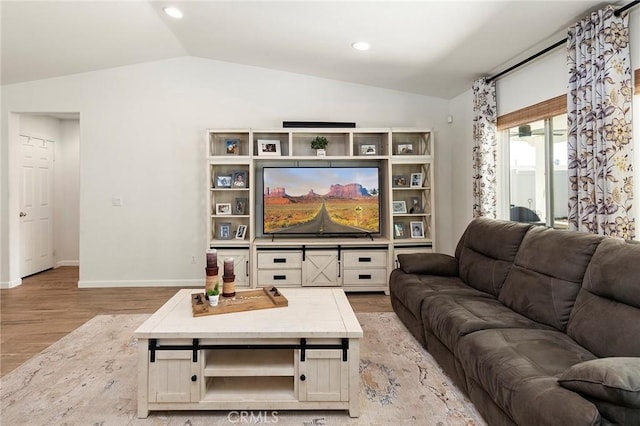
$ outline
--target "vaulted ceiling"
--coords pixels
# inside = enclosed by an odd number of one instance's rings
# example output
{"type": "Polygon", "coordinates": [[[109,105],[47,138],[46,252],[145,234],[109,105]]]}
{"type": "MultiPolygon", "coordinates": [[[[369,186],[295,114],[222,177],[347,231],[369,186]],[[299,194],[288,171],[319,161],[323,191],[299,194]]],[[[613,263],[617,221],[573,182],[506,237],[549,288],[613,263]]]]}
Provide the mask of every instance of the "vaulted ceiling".
{"type": "Polygon", "coordinates": [[[595,1],[523,1],[229,1],[55,1],[1,1],[2,85],[184,56],[193,56],[309,75],[448,99],[468,90],[476,77],[492,74],[565,37],[567,26],[606,3],[595,1]],[[165,6],[178,6],[185,16],[178,20],[169,17],[162,11],[165,6]],[[367,52],[355,51],[350,44],[362,39],[373,46],[367,52]]]}

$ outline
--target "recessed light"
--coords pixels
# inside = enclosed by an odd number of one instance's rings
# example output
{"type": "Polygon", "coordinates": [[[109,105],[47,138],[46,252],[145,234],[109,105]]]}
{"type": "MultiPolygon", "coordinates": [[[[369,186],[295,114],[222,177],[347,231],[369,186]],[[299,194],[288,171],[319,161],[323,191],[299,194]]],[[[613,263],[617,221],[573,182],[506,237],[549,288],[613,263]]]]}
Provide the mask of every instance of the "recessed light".
{"type": "Polygon", "coordinates": [[[371,46],[370,45],[369,43],[363,41],[359,41],[352,44],[352,47],[357,50],[364,51],[369,50],[371,46]]]}
{"type": "Polygon", "coordinates": [[[166,7],[163,9],[165,13],[171,17],[176,18],[178,19],[183,17],[183,13],[178,9],[175,7],[166,7]]]}

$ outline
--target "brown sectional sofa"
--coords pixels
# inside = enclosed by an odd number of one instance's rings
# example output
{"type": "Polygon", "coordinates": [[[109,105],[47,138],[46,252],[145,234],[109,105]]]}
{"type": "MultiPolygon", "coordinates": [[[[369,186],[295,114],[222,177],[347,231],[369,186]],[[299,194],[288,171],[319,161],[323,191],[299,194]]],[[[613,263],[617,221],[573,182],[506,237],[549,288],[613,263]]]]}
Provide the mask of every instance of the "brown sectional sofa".
{"type": "Polygon", "coordinates": [[[455,256],[433,253],[399,255],[400,267],[392,272],[390,279],[391,302],[394,310],[409,330],[434,357],[460,388],[464,390],[490,425],[640,425],[640,245],[583,233],[560,231],[525,224],[480,218],[471,222],[458,244],[455,256]]]}

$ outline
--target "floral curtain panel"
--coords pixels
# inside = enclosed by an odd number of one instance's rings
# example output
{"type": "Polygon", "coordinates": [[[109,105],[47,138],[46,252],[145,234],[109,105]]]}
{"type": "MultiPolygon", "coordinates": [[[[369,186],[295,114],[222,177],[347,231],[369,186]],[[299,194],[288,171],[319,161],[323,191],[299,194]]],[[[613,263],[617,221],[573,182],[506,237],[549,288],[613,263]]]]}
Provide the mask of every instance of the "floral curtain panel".
{"type": "Polygon", "coordinates": [[[475,81],[472,87],[474,96],[473,113],[473,136],[474,140],[473,155],[473,217],[486,216],[496,218],[496,163],[497,141],[496,135],[497,121],[496,95],[495,82],[488,82],[483,78],[475,81]]]}
{"type": "Polygon", "coordinates": [[[567,45],[568,53],[569,85],[567,106],[568,110],[569,202],[569,229],[629,239],[635,236],[635,223],[632,211],[633,189],[632,150],[632,92],[629,43],[628,16],[615,17],[613,5],[592,14],[586,19],[569,28],[567,45]]]}

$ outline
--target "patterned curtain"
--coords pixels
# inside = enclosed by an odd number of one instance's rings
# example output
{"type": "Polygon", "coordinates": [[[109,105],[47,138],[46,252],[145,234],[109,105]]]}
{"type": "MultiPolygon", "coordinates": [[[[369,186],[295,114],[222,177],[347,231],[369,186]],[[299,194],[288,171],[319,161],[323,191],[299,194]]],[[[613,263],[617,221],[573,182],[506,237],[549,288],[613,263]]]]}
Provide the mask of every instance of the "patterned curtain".
{"type": "Polygon", "coordinates": [[[628,15],[615,17],[613,5],[596,12],[569,28],[567,45],[569,78],[568,99],[568,123],[569,225],[570,229],[629,239],[633,239],[635,232],[635,223],[632,210],[633,189],[632,150],[632,90],[629,45],[628,15]]]}
{"type": "Polygon", "coordinates": [[[487,82],[485,77],[475,81],[472,87],[474,96],[473,113],[473,136],[474,140],[473,155],[473,217],[486,216],[496,218],[496,163],[497,141],[496,137],[497,117],[495,82],[487,82]]]}

